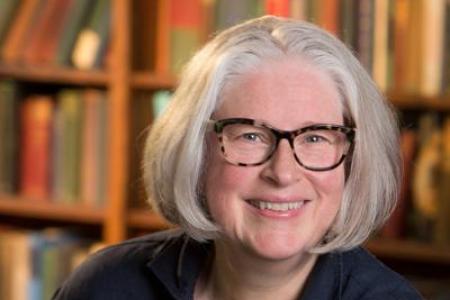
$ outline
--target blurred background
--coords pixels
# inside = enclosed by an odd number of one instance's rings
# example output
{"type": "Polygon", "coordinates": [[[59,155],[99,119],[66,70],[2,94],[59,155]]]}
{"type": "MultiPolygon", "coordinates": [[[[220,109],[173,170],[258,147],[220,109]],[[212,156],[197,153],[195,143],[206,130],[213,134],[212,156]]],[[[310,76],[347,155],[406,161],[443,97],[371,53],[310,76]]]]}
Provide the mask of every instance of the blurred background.
{"type": "Polygon", "coordinates": [[[219,30],[251,17],[267,14],[292,17],[313,22],[335,35],[349,46],[399,113],[402,129],[401,141],[405,175],[398,207],[389,221],[366,245],[377,257],[405,276],[429,299],[450,299],[450,0],[88,0],[0,0],[0,300],[21,299],[48,299],[64,278],[91,252],[105,245],[168,227],[167,223],[154,213],[147,204],[141,177],[140,166],[143,145],[148,128],[168,102],[184,63],[199,47],[219,30]]]}

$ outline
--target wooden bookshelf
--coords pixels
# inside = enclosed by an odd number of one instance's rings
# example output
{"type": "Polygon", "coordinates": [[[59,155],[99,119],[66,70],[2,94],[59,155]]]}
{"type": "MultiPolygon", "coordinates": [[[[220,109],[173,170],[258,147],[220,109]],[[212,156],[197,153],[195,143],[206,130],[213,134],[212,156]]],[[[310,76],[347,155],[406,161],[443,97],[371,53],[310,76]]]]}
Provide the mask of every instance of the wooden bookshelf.
{"type": "Polygon", "coordinates": [[[394,105],[400,109],[405,109],[421,111],[429,111],[450,112],[450,95],[439,95],[434,97],[430,96],[424,96],[409,94],[402,93],[401,91],[390,91],[387,93],[387,97],[394,105]]]}
{"type": "Polygon", "coordinates": [[[445,246],[437,245],[411,240],[380,239],[373,239],[366,244],[367,248],[381,258],[386,258],[405,261],[437,264],[450,268],[450,245],[445,246]]]}
{"type": "Polygon", "coordinates": [[[177,82],[176,78],[172,75],[167,75],[169,74],[163,75],[157,74],[153,72],[135,72],[132,74],[131,83],[133,88],[138,89],[146,90],[165,89],[171,89],[176,86],[176,82],[177,82]]]}
{"type": "Polygon", "coordinates": [[[151,210],[142,208],[143,209],[130,209],[127,216],[127,224],[130,228],[151,231],[157,228],[162,229],[171,227],[162,217],[151,212],[151,210]]]}
{"type": "Polygon", "coordinates": [[[46,67],[35,67],[25,66],[9,65],[0,63],[0,78],[9,78],[17,80],[46,84],[46,83],[57,84],[71,84],[79,86],[95,86],[106,87],[110,80],[110,74],[105,71],[88,71],[78,70],[71,68],[46,67]]]}
{"type": "Polygon", "coordinates": [[[79,205],[75,206],[59,204],[39,200],[41,199],[28,199],[21,197],[17,197],[2,195],[0,198],[0,215],[17,216],[17,217],[35,219],[60,221],[64,221],[81,224],[88,224],[101,225],[104,221],[105,217],[105,213],[103,209],[93,208],[79,205]]]}

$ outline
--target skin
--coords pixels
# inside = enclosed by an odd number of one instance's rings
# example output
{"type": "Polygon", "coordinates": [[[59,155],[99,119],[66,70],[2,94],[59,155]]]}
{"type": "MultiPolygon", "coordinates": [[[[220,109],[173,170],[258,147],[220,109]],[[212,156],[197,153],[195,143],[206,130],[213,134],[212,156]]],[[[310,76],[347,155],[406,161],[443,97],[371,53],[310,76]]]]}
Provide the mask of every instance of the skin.
{"type": "MultiPolygon", "coordinates": [[[[205,190],[208,206],[212,217],[222,229],[222,236],[215,244],[215,256],[211,265],[196,286],[196,299],[295,299],[299,294],[318,257],[307,252],[320,241],[330,227],[340,207],[344,186],[344,168],[342,164],[333,170],[322,172],[315,172],[304,169],[296,162],[287,140],[282,140],[272,158],[262,166],[244,167],[232,165],[223,158],[216,135],[212,133],[207,137],[210,145],[205,180],[205,190]],[[250,204],[248,200],[261,200],[275,203],[302,202],[302,207],[283,212],[260,209],[250,204]]],[[[325,73],[302,59],[286,58],[275,61],[268,61],[241,76],[226,87],[223,92],[223,102],[211,118],[218,119],[238,117],[257,119],[283,130],[291,130],[318,123],[343,124],[343,115],[338,92],[332,79],[325,73]]]]}

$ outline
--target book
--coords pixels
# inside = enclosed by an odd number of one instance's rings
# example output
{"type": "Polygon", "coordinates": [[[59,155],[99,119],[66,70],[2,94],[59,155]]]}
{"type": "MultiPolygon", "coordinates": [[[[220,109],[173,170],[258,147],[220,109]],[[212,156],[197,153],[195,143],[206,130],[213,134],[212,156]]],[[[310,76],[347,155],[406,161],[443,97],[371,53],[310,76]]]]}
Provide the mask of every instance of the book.
{"type": "Polygon", "coordinates": [[[58,13],[58,8],[63,2],[56,0],[45,0],[40,8],[40,10],[35,19],[34,22],[28,29],[29,32],[22,49],[19,50],[21,51],[20,58],[20,62],[28,64],[39,64],[39,56],[42,55],[42,46],[49,42],[50,35],[48,33],[53,27],[53,19],[58,13]]]}
{"type": "Polygon", "coordinates": [[[340,5],[340,21],[341,19],[340,28],[340,38],[350,49],[355,50],[357,43],[357,36],[359,24],[358,23],[358,15],[359,7],[358,9],[359,2],[354,0],[341,0],[340,5]]]}
{"type": "Polygon", "coordinates": [[[59,0],[52,10],[49,18],[52,22],[48,22],[40,38],[35,54],[30,57],[34,60],[28,62],[31,64],[42,65],[49,65],[53,64],[54,58],[57,57],[57,53],[60,41],[65,38],[64,25],[69,16],[73,13],[74,4],[77,0],[59,0]]]}
{"type": "Polygon", "coordinates": [[[265,12],[264,2],[259,0],[251,0],[247,1],[235,0],[217,0],[215,6],[215,11],[214,16],[215,21],[214,30],[222,30],[229,27],[248,19],[263,15],[265,12]]]}
{"type": "Polygon", "coordinates": [[[178,74],[184,65],[200,46],[204,40],[203,31],[203,27],[205,22],[204,13],[204,6],[202,0],[171,0],[170,4],[169,35],[170,54],[169,61],[169,72],[173,74],[178,74]]]}
{"type": "Polygon", "coordinates": [[[411,175],[414,163],[413,160],[415,156],[417,140],[417,134],[415,130],[407,128],[402,131],[400,143],[403,169],[403,174],[399,197],[398,200],[397,205],[391,216],[381,230],[381,236],[387,238],[404,238],[406,234],[407,224],[407,214],[411,207],[410,199],[411,197],[410,191],[411,183],[411,175]]]}
{"type": "Polygon", "coordinates": [[[20,120],[21,124],[20,141],[20,160],[19,183],[19,189],[21,194],[26,197],[36,201],[48,201],[50,181],[51,131],[51,125],[53,116],[54,104],[51,96],[45,95],[32,95],[25,98],[20,107],[20,120]]]}
{"type": "Polygon", "coordinates": [[[84,103],[84,115],[82,127],[82,136],[81,175],[81,198],[84,204],[94,207],[101,207],[104,203],[106,195],[106,182],[107,174],[106,170],[107,150],[107,99],[106,92],[96,89],[88,89],[82,92],[82,99],[84,103]]]}
{"type": "Polygon", "coordinates": [[[339,0],[321,0],[320,7],[321,9],[319,13],[318,24],[324,29],[336,36],[340,36],[340,21],[339,16],[340,18],[339,7],[339,0]]]}
{"type": "Polygon", "coordinates": [[[5,40],[1,48],[1,59],[6,62],[13,64],[20,62],[22,52],[25,47],[26,42],[30,39],[33,32],[34,25],[39,17],[42,8],[46,0],[22,0],[19,7],[16,15],[6,35],[5,40]]]}
{"type": "Polygon", "coordinates": [[[410,13],[410,0],[396,0],[394,10],[395,17],[393,23],[392,33],[393,43],[393,58],[395,65],[393,72],[393,84],[396,90],[405,90],[405,80],[407,65],[406,66],[407,61],[405,58],[405,54],[410,50],[407,45],[408,41],[407,37],[408,37],[410,13]]]}
{"type": "Polygon", "coordinates": [[[291,1],[289,10],[290,12],[290,17],[300,20],[306,20],[305,9],[305,0],[299,0],[297,1],[291,1]]]}
{"type": "Polygon", "coordinates": [[[55,115],[55,121],[53,130],[54,134],[54,155],[53,184],[53,193],[55,201],[67,204],[74,204],[79,201],[80,193],[80,183],[82,138],[83,106],[81,91],[76,89],[63,89],[56,94],[57,107],[55,115]]]}
{"type": "Polygon", "coordinates": [[[55,291],[74,269],[75,265],[72,262],[76,259],[79,263],[86,258],[94,241],[87,239],[83,239],[74,233],[54,228],[47,228],[43,230],[37,230],[33,231],[12,228],[0,230],[0,293],[1,299],[16,300],[35,300],[50,299],[52,295],[55,291]]]}
{"type": "Polygon", "coordinates": [[[0,138],[2,142],[0,149],[0,193],[14,194],[17,190],[18,148],[19,125],[18,122],[18,105],[21,91],[17,82],[6,80],[0,82],[0,138]]]}
{"type": "Polygon", "coordinates": [[[386,91],[388,84],[388,34],[390,29],[389,26],[389,0],[378,0],[374,1],[373,34],[373,40],[372,45],[373,49],[372,71],[372,77],[382,91],[386,91]]]}
{"type": "Polygon", "coordinates": [[[8,31],[15,16],[17,9],[19,5],[19,1],[15,0],[4,0],[0,1],[0,47],[1,47],[4,41],[6,35],[8,31]]]}
{"type": "Polygon", "coordinates": [[[72,54],[72,64],[76,67],[84,70],[100,68],[109,40],[110,25],[111,17],[111,5],[109,0],[96,0],[96,2],[91,13],[87,24],[78,34],[72,54]]]}
{"type": "Polygon", "coordinates": [[[434,236],[436,243],[442,246],[446,246],[450,245],[450,117],[447,116],[444,121],[442,127],[442,149],[440,165],[440,169],[438,181],[439,181],[438,189],[436,225],[434,236]]]}
{"type": "Polygon", "coordinates": [[[265,3],[265,13],[271,15],[279,16],[284,17],[290,17],[291,15],[291,1],[289,0],[266,0],[265,3]]]}
{"type": "Polygon", "coordinates": [[[442,78],[442,91],[441,89],[442,94],[450,94],[450,33],[450,1],[448,0],[446,2],[445,22],[445,26],[444,51],[443,75],[442,78]]]}
{"type": "MultiPolygon", "coordinates": [[[[132,28],[131,32],[132,36],[132,54],[131,58],[132,62],[133,70],[153,70],[160,59],[161,58],[156,56],[158,44],[157,37],[157,30],[161,30],[161,29],[157,21],[162,16],[157,13],[160,7],[167,4],[170,1],[158,1],[136,0],[132,2],[132,13],[134,17],[132,19],[132,28]]],[[[169,52],[166,48],[163,53],[159,52],[162,56],[165,53],[166,58],[169,52]]],[[[168,40],[168,33],[162,33],[165,34],[164,39],[168,40]]],[[[161,62],[161,64],[166,64],[168,67],[168,62],[161,62]]],[[[159,24],[162,26],[163,22],[159,24]]],[[[165,68],[159,68],[162,70],[165,68]]]]}
{"type": "Polygon", "coordinates": [[[419,44],[422,48],[421,66],[422,74],[420,88],[421,94],[427,96],[436,96],[441,92],[441,88],[443,68],[444,58],[444,51],[445,7],[445,0],[428,0],[423,2],[422,16],[423,20],[421,31],[422,29],[423,42],[419,44]]]}
{"type": "Polygon", "coordinates": [[[167,90],[161,90],[156,92],[155,92],[153,96],[152,102],[153,120],[160,116],[166,108],[170,101],[172,96],[171,92],[167,90]]]}
{"type": "Polygon", "coordinates": [[[421,45],[425,42],[423,34],[424,34],[423,26],[425,25],[422,15],[423,11],[423,1],[408,1],[408,17],[407,21],[408,27],[407,38],[406,36],[407,42],[406,46],[409,50],[403,53],[405,61],[404,84],[402,91],[412,94],[420,94],[422,67],[422,54],[423,48],[421,45]]]}
{"type": "Polygon", "coordinates": [[[71,62],[71,56],[75,43],[78,34],[81,30],[86,24],[88,19],[89,13],[92,9],[93,5],[96,1],[88,0],[72,0],[73,2],[70,7],[70,13],[66,17],[66,19],[62,25],[61,36],[57,41],[58,42],[53,56],[53,63],[57,65],[65,66],[69,66],[71,62]]]}
{"type": "Polygon", "coordinates": [[[358,7],[358,31],[357,35],[356,48],[357,56],[360,62],[369,74],[373,73],[372,72],[373,58],[373,38],[374,30],[373,26],[374,22],[374,15],[373,2],[370,0],[360,0],[358,7]]]}

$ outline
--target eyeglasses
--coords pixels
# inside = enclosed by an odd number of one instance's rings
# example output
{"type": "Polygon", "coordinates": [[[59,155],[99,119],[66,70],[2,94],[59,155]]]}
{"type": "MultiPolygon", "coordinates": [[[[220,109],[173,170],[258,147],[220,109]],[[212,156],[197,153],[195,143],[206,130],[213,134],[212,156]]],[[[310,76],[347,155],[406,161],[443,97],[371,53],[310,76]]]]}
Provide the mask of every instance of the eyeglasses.
{"type": "Polygon", "coordinates": [[[213,129],[217,135],[221,148],[224,157],[229,163],[240,166],[255,166],[263,164],[270,159],[276,150],[281,139],[287,139],[293,151],[296,161],[303,167],[309,170],[316,171],[325,171],[333,169],[343,162],[353,142],[355,134],[354,128],[339,125],[319,124],[313,125],[290,131],[285,131],[274,128],[267,125],[262,122],[251,119],[243,118],[230,118],[232,119],[210,120],[213,125],[213,129]]]}

